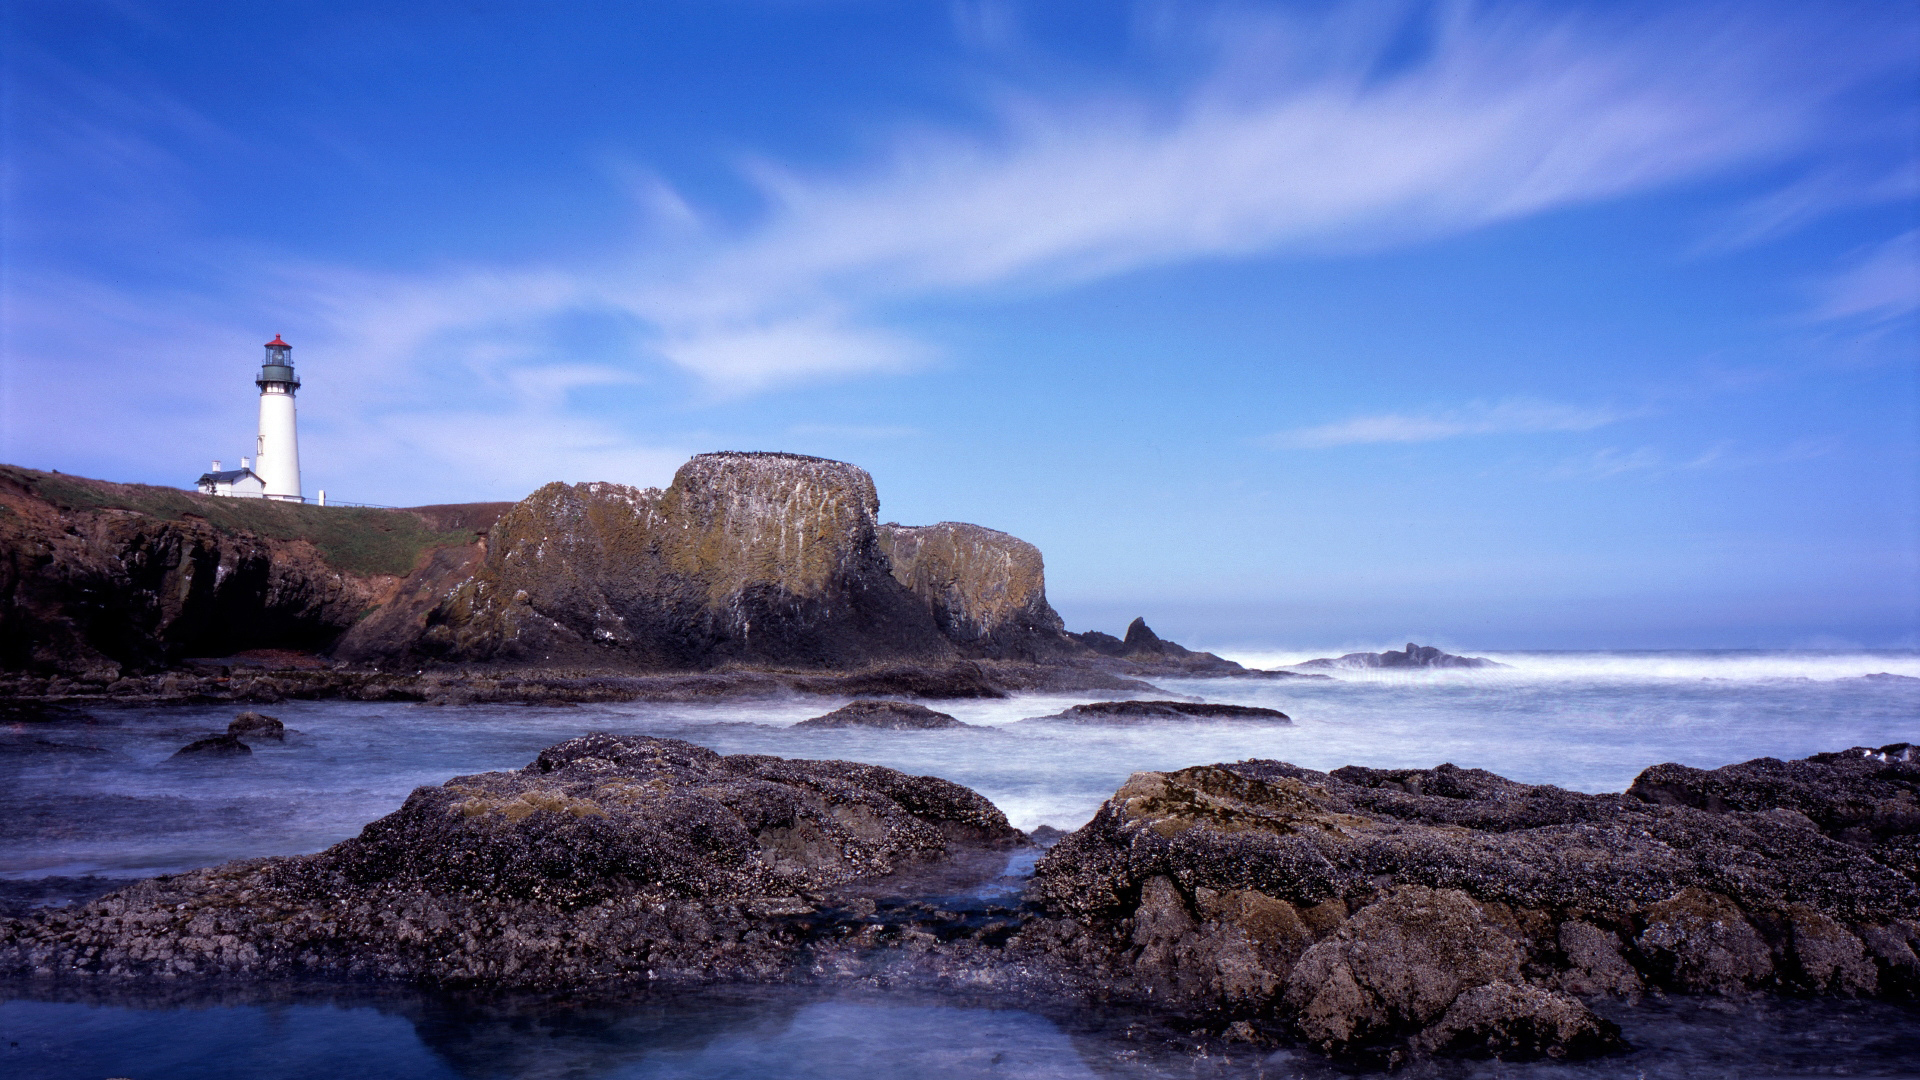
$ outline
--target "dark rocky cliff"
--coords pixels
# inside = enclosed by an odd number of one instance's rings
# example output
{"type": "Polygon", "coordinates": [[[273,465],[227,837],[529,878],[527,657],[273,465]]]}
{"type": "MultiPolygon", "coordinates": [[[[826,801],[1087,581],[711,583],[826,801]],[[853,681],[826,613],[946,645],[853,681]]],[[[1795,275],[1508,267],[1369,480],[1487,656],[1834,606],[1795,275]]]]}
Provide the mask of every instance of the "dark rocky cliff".
{"type": "Polygon", "coordinates": [[[418,639],[355,634],[342,647],[349,659],[414,654],[459,662],[555,662],[650,669],[697,669],[744,663],[842,668],[891,659],[942,661],[957,657],[955,646],[940,633],[927,607],[895,580],[877,537],[878,496],[867,472],[842,462],[776,453],[717,453],[698,456],[681,468],[667,489],[638,489],[610,483],[548,484],[504,514],[493,531],[484,564],[430,613],[418,639]]]}
{"type": "MultiPolygon", "coordinates": [[[[1070,635],[1046,598],[1042,553],[1018,537],[954,521],[919,527],[878,523],[879,500],[870,474],[851,464],[791,454],[724,452],[696,456],[661,490],[608,483],[548,484],[516,504],[476,504],[373,510],[212,498],[166,488],[112,484],[0,466],[0,669],[107,679],[245,650],[292,649],[390,673],[442,665],[517,671],[648,673],[734,671],[859,672],[890,664],[898,670],[883,692],[921,693],[936,683],[946,696],[1065,685],[1136,691],[1140,674],[1242,674],[1240,666],[1160,640],[1137,619],[1124,642],[1102,634],[1070,635]]],[[[278,693],[325,696],[312,679],[278,693]]]]}
{"type": "Polygon", "coordinates": [[[164,667],[186,658],[261,648],[325,650],[367,610],[393,600],[406,578],[436,550],[473,548],[477,534],[405,511],[318,507],[210,497],[157,486],[116,484],[0,465],[0,667],[103,677],[164,667]]]}

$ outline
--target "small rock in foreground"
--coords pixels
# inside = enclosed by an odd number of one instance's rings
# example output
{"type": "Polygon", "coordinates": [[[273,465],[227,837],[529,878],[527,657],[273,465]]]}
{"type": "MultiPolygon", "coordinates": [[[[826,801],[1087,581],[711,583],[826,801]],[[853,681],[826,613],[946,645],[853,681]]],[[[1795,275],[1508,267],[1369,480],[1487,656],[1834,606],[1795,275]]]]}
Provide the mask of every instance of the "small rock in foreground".
{"type": "Polygon", "coordinates": [[[801,729],[831,729],[864,728],[888,730],[928,730],[972,727],[949,715],[914,703],[877,700],[857,700],[829,713],[802,721],[792,726],[801,729]]]}

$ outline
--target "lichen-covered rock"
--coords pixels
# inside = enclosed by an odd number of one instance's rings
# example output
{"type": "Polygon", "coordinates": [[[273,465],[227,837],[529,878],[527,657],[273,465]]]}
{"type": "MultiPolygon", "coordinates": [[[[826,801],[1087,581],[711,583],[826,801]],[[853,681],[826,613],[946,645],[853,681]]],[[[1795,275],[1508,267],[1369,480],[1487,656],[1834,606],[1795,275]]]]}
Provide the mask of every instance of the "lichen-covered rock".
{"type": "Polygon", "coordinates": [[[957,784],[868,765],[715,753],[683,741],[591,734],[548,748],[523,771],[466,776],[415,791],[401,809],[321,854],[249,861],[143,882],[85,905],[0,925],[0,973],[135,977],[269,977],[304,973],[506,986],[572,985],[612,978],[783,978],[793,974],[804,930],[778,921],[813,914],[835,887],[877,879],[973,850],[1010,847],[1023,841],[989,802],[957,784]]]}
{"type": "Polygon", "coordinates": [[[604,483],[544,486],[503,515],[491,534],[485,566],[435,608],[415,649],[444,659],[549,662],[682,670],[749,662],[852,668],[880,660],[945,660],[957,656],[926,607],[893,577],[877,537],[878,498],[867,472],[844,463],[784,453],[718,453],[698,455],[679,470],[670,488],[645,490],[604,483]]]}
{"type": "Polygon", "coordinates": [[[933,730],[971,727],[948,714],[909,702],[870,700],[857,700],[826,714],[798,722],[793,726],[797,729],[834,729],[861,728],[891,730],[933,730]]]}
{"type": "Polygon", "coordinates": [[[927,606],[944,635],[969,656],[1041,660],[1059,656],[1072,650],[1061,619],[1046,600],[1042,554],[1035,546],[1010,535],[971,524],[946,522],[916,527],[889,524],[881,526],[877,536],[895,579],[927,606]]]}
{"type": "Polygon", "coordinates": [[[1686,772],[1664,765],[1643,774],[1723,792],[1719,811],[1631,795],[1588,795],[1449,766],[1423,770],[1342,769],[1327,774],[1267,760],[1134,775],[1085,827],[1054,846],[1039,864],[1028,898],[1057,917],[1031,925],[1016,942],[1122,997],[1175,1003],[1230,1018],[1291,1017],[1305,1039],[1339,1053],[1420,1043],[1509,1056],[1580,1052],[1606,1043],[1605,1031],[1549,993],[1637,995],[1648,988],[1736,995],[1762,992],[1914,997],[1920,984],[1920,883],[1904,858],[1914,827],[1901,811],[1920,776],[1920,764],[1898,749],[1686,772]],[[1443,1023],[1461,994],[1489,985],[1509,988],[1484,992],[1443,1023]],[[1775,796],[1755,774],[1781,777],[1775,796]]]}

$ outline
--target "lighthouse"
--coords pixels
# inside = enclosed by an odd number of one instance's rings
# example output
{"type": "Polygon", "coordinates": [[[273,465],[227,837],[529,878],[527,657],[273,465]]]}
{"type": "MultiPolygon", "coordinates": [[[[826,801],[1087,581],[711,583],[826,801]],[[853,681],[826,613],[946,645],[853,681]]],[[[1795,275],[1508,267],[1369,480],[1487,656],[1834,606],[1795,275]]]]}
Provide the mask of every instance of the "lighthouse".
{"type": "Polygon", "coordinates": [[[302,502],[295,396],[300,384],[289,357],[291,348],[277,333],[275,338],[266,344],[266,359],[256,380],[260,393],[259,431],[253,470],[263,483],[263,496],[268,499],[302,502]]]}

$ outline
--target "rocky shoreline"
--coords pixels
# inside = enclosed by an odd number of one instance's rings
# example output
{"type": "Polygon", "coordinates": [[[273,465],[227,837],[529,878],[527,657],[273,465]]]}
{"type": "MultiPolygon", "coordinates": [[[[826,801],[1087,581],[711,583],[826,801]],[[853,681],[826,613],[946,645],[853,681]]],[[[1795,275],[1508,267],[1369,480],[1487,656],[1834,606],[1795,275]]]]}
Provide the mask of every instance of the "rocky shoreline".
{"type": "Polygon", "coordinates": [[[1209,1039],[1306,1043],[1342,1059],[1387,1063],[1426,1053],[1525,1059],[1606,1053],[1631,1041],[1588,1003],[1664,993],[1920,999],[1920,750],[1906,744],[1703,770],[1655,765],[1621,795],[1587,795],[1456,768],[1317,772],[1266,760],[1134,775],[1086,826],[1050,845],[1022,889],[1009,868],[1040,853],[986,800],[959,785],[872,766],[717,753],[678,740],[592,734],[550,747],[524,770],[462,777],[416,791],[403,808],[320,855],[251,860],[141,882],[86,903],[0,922],[0,974],[75,985],[248,982],[294,978],[524,991],[751,982],[931,985],[1011,999],[1143,1007],[1209,1039]]]}

